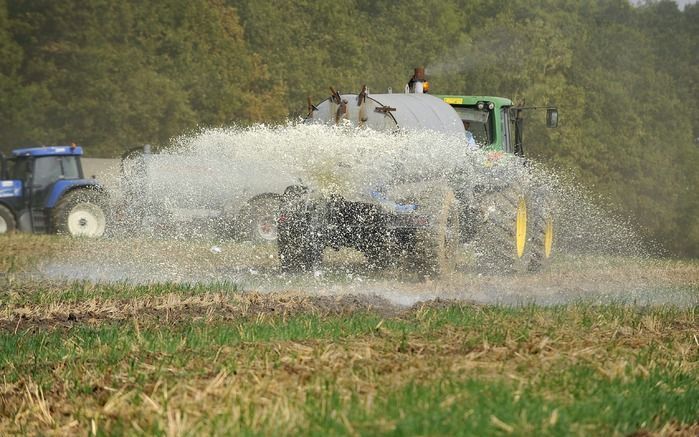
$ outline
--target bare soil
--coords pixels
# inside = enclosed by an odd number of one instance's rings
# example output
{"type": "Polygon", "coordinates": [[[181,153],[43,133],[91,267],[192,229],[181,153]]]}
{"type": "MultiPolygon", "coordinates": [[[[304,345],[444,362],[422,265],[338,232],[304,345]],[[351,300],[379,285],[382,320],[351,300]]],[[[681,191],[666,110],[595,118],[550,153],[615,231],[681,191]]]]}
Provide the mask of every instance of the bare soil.
{"type": "MultiPolygon", "coordinates": [[[[56,305],[28,305],[6,308],[0,315],[0,331],[11,332],[62,329],[67,330],[78,326],[128,322],[168,324],[197,321],[247,321],[264,317],[288,317],[303,313],[322,317],[336,315],[349,315],[362,312],[374,313],[382,317],[396,317],[411,309],[398,306],[378,296],[370,295],[314,296],[292,293],[267,294],[253,293],[236,294],[212,293],[193,297],[184,297],[174,294],[153,298],[144,298],[128,300],[94,300],[56,305]]],[[[430,305],[444,305],[443,301],[436,301],[430,305]]]]}

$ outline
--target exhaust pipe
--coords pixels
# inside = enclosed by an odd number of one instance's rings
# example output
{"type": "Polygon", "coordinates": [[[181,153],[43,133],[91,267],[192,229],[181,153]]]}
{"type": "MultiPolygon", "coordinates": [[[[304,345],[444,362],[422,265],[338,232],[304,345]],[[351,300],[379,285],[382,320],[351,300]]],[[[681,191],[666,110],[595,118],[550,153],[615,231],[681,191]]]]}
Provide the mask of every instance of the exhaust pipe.
{"type": "Polygon", "coordinates": [[[425,74],[425,67],[418,67],[414,69],[414,74],[411,78],[409,82],[407,87],[410,93],[414,93],[418,94],[427,93],[429,89],[429,83],[426,79],[425,74]]]}

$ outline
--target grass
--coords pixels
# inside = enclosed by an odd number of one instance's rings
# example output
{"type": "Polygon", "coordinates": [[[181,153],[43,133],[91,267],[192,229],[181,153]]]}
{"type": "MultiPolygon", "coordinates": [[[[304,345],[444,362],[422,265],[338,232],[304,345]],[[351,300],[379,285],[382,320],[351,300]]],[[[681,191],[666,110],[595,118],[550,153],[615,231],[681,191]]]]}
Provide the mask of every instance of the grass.
{"type": "Polygon", "coordinates": [[[224,281],[204,284],[188,283],[154,283],[133,285],[125,282],[109,283],[94,283],[87,281],[60,281],[33,281],[27,283],[13,284],[11,291],[5,293],[4,303],[8,305],[56,305],[81,302],[97,299],[129,299],[164,296],[175,293],[183,297],[219,292],[238,292],[237,284],[224,281]]]}
{"type": "Polygon", "coordinates": [[[691,310],[634,311],[627,308],[482,308],[455,304],[445,308],[422,307],[388,320],[367,311],[344,316],[298,314],[292,317],[244,318],[233,321],[212,320],[182,321],[170,324],[148,319],[91,326],[78,324],[68,329],[22,330],[0,334],[1,369],[4,376],[1,429],[11,432],[34,432],[38,430],[86,431],[89,423],[108,434],[140,429],[161,434],[172,430],[183,433],[344,434],[360,433],[417,434],[625,434],[642,429],[657,429],[669,423],[696,423],[699,400],[698,353],[692,334],[698,323],[691,310]]]}
{"type": "MultiPolygon", "coordinates": [[[[696,307],[570,304],[561,306],[483,306],[457,302],[434,302],[400,310],[379,299],[308,295],[300,292],[242,293],[235,283],[134,285],[126,283],[54,282],[17,277],[0,289],[0,434],[181,435],[621,435],[696,435],[699,430],[699,319],[696,307]]],[[[14,273],[30,272],[46,247],[56,252],[73,243],[52,237],[12,236],[0,255],[0,264],[13,257],[14,273]]],[[[691,267],[680,269],[692,287],[691,267]]]]}

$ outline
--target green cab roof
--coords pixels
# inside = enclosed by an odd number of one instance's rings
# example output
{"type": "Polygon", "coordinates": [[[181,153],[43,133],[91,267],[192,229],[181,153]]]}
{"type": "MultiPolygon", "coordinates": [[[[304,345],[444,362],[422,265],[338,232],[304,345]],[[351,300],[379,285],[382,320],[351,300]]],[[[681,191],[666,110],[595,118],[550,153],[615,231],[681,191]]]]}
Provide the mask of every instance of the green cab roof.
{"type": "Polygon", "coordinates": [[[493,102],[498,107],[503,107],[512,106],[513,104],[511,100],[503,97],[485,96],[474,96],[452,95],[434,95],[451,105],[475,105],[479,102],[493,102]]]}

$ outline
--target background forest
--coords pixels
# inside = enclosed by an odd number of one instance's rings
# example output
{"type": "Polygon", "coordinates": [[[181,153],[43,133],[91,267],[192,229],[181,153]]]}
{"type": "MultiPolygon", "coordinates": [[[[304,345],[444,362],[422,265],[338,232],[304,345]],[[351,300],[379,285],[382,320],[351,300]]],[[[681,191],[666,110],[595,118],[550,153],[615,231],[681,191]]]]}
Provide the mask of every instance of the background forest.
{"type": "Polygon", "coordinates": [[[307,95],[318,101],[326,97],[330,85],[346,92],[357,91],[364,82],[375,92],[402,89],[414,66],[425,65],[434,93],[499,95],[533,104],[556,104],[561,115],[558,130],[544,129],[542,117],[529,116],[525,139],[529,155],[549,166],[571,173],[584,188],[599,194],[620,213],[631,216],[645,234],[679,256],[699,257],[699,103],[699,5],[688,5],[682,11],[671,0],[633,6],[626,0],[339,0],[329,2],[309,0],[164,0],[160,1],[64,0],[0,0],[0,149],[5,153],[17,146],[76,142],[87,147],[89,157],[115,157],[137,144],[167,144],[171,138],[199,127],[260,122],[273,123],[304,114],[307,95]]]}

